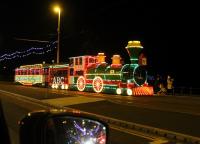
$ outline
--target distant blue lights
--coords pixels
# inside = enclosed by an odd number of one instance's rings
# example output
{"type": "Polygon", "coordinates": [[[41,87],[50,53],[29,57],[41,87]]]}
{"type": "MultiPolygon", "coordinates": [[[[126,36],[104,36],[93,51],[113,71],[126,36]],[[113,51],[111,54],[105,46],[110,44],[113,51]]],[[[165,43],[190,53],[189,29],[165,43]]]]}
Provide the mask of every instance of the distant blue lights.
{"type": "Polygon", "coordinates": [[[5,60],[11,60],[17,58],[23,58],[28,56],[32,54],[38,55],[42,55],[46,53],[48,53],[52,51],[56,48],[55,43],[57,42],[53,42],[53,43],[46,45],[46,47],[36,48],[32,47],[27,50],[23,51],[18,51],[8,54],[4,54],[0,56],[0,62],[1,62],[5,60]]]}

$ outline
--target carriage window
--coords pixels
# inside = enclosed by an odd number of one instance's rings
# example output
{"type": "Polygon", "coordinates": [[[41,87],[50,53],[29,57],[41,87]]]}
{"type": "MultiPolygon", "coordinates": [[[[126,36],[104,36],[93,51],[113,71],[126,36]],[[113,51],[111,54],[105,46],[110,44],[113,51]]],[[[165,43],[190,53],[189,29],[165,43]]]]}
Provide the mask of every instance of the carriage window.
{"type": "Polygon", "coordinates": [[[35,70],[31,69],[31,74],[34,75],[34,71],[35,70]]]}
{"type": "Polygon", "coordinates": [[[83,75],[83,71],[76,71],[76,75],[80,75],[78,76],[83,75]]]}
{"type": "Polygon", "coordinates": [[[35,69],[35,75],[39,75],[39,70],[37,69],[35,69]]]}
{"type": "Polygon", "coordinates": [[[44,70],[44,74],[47,75],[48,75],[48,71],[49,73],[48,68],[45,68],[44,70]]]}
{"type": "Polygon", "coordinates": [[[26,75],[26,70],[23,70],[23,75],[26,75]]]}

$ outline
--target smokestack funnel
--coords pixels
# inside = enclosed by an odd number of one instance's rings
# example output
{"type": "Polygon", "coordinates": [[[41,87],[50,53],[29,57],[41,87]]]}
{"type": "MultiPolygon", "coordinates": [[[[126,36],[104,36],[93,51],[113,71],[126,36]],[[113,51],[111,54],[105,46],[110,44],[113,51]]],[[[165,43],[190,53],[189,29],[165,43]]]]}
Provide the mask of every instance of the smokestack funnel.
{"type": "Polygon", "coordinates": [[[120,60],[121,62],[121,58],[120,55],[113,55],[112,59],[111,57],[112,61],[112,64],[121,64],[120,60]]]}
{"type": "Polygon", "coordinates": [[[105,63],[105,59],[106,55],[105,57],[104,53],[98,53],[97,58],[98,63],[105,63]]]}
{"type": "Polygon", "coordinates": [[[127,49],[130,58],[131,64],[138,64],[138,61],[139,55],[143,47],[142,46],[140,42],[141,41],[129,41],[127,46],[126,47],[126,51],[127,49]]]}

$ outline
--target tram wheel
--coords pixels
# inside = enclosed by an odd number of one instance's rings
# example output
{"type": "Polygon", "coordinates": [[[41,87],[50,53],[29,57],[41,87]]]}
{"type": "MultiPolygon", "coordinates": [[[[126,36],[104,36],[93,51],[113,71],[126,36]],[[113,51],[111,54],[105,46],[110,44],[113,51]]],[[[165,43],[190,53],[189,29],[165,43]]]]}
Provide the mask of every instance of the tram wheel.
{"type": "Polygon", "coordinates": [[[79,76],[81,77],[78,77],[77,82],[77,87],[79,91],[84,91],[84,90],[86,86],[86,81],[84,77],[83,76],[79,76]]]}
{"type": "Polygon", "coordinates": [[[98,93],[102,92],[104,84],[103,81],[104,80],[100,77],[98,76],[94,78],[93,81],[92,86],[93,84],[93,90],[98,93]]]}

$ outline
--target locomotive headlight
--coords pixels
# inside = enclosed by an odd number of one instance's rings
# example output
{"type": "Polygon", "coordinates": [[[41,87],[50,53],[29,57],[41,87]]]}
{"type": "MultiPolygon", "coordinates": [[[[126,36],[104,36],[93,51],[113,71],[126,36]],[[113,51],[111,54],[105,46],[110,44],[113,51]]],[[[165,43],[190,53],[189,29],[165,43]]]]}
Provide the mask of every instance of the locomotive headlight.
{"type": "Polygon", "coordinates": [[[53,83],[52,86],[53,90],[55,87],[53,83]]]}
{"type": "Polygon", "coordinates": [[[128,81],[127,79],[127,83],[131,83],[131,82],[130,78],[128,81]]]}
{"type": "Polygon", "coordinates": [[[66,84],[65,87],[65,89],[68,89],[68,84],[66,84]]]}
{"type": "Polygon", "coordinates": [[[55,88],[58,89],[58,84],[55,84],[55,88]]]}
{"type": "Polygon", "coordinates": [[[117,94],[120,95],[122,94],[122,92],[121,88],[117,88],[116,91],[117,94]]]}
{"type": "Polygon", "coordinates": [[[133,94],[133,93],[132,89],[128,88],[127,91],[127,95],[129,95],[129,96],[133,94]]]}

